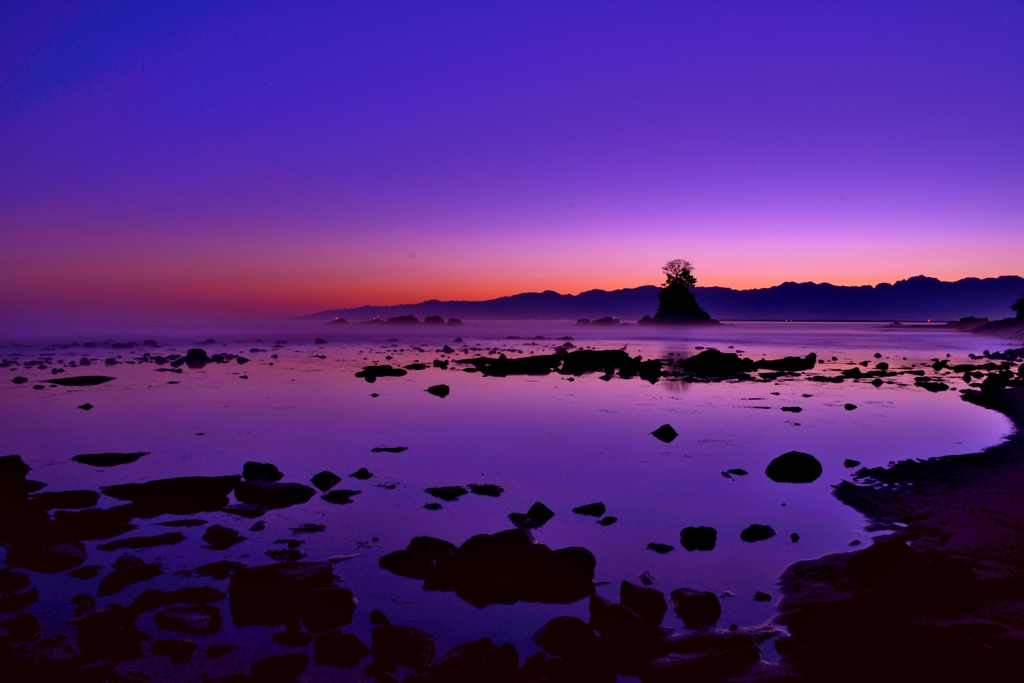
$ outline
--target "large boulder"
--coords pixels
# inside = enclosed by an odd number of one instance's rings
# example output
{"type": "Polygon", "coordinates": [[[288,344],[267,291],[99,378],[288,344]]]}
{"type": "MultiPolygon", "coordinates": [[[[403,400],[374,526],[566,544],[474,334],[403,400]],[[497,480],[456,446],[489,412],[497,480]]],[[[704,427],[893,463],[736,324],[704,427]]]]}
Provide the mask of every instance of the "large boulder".
{"type": "Polygon", "coordinates": [[[672,608],[688,628],[697,628],[705,626],[713,626],[718,620],[721,615],[721,605],[718,598],[714,593],[707,591],[702,591],[686,588],[672,590],[671,597],[672,608]]]}
{"type": "Polygon", "coordinates": [[[549,654],[569,660],[591,660],[597,656],[598,651],[596,634],[591,626],[577,617],[567,616],[552,618],[533,635],[533,642],[549,654]]]}
{"type": "Polygon", "coordinates": [[[681,530],[680,535],[680,543],[686,550],[691,551],[697,550],[704,551],[709,551],[715,548],[717,541],[717,530],[711,527],[701,526],[696,527],[686,527],[681,530]]]}
{"type": "Polygon", "coordinates": [[[498,646],[489,638],[464,643],[451,649],[439,658],[426,672],[426,683],[475,683],[485,681],[499,683],[510,679],[518,667],[519,657],[515,647],[508,643],[498,646]]]}
{"type": "Polygon", "coordinates": [[[83,617],[78,623],[78,643],[80,652],[86,660],[102,659],[110,661],[123,661],[140,658],[145,656],[140,643],[148,639],[148,634],[139,631],[136,625],[136,614],[121,605],[113,604],[101,608],[83,617]]]}
{"type": "Polygon", "coordinates": [[[371,650],[354,634],[334,630],[317,637],[314,642],[314,656],[317,663],[343,668],[354,668],[371,650]]]}
{"type": "Polygon", "coordinates": [[[653,627],[659,627],[668,608],[663,592],[654,588],[637,585],[627,581],[622,581],[620,588],[620,602],[637,614],[646,625],[653,627]]]}
{"type": "Polygon", "coordinates": [[[235,488],[235,496],[240,502],[264,506],[269,509],[279,509],[307,502],[317,492],[311,487],[297,483],[273,483],[265,481],[244,481],[238,483],[235,488]]]}
{"type": "Polygon", "coordinates": [[[676,365],[686,372],[702,377],[725,377],[754,371],[758,368],[750,358],[743,358],[734,353],[721,352],[716,349],[707,349],[693,356],[678,361],[676,365]]]}
{"type": "Polygon", "coordinates": [[[771,461],[765,471],[766,475],[775,482],[786,483],[811,483],[820,477],[823,471],[821,463],[812,455],[796,451],[792,451],[777,457],[771,461]]]}
{"type": "Polygon", "coordinates": [[[130,501],[137,506],[136,516],[155,516],[161,514],[180,514],[185,515],[218,510],[229,504],[228,495],[240,480],[239,476],[204,477],[200,476],[172,478],[134,484],[124,484],[101,487],[101,491],[107,496],[120,500],[130,501]]]}

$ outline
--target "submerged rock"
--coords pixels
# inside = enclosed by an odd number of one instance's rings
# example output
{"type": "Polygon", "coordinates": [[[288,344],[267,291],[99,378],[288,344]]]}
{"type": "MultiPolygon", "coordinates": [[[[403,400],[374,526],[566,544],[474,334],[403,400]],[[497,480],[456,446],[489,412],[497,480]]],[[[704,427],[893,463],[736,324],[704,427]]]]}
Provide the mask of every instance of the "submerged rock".
{"type": "Polygon", "coordinates": [[[462,496],[468,493],[467,489],[460,486],[446,486],[442,487],[425,488],[425,492],[435,497],[448,502],[456,501],[462,496]]]}
{"type": "Polygon", "coordinates": [[[180,514],[185,515],[220,510],[229,504],[227,496],[241,479],[238,475],[215,477],[184,477],[165,479],[135,484],[125,484],[101,487],[103,494],[116,499],[129,501],[136,504],[145,516],[155,516],[159,514],[180,514]]]}
{"type": "Polygon", "coordinates": [[[469,484],[468,487],[471,493],[478,495],[489,497],[499,497],[504,491],[503,487],[491,484],[469,484]]]}
{"type": "Polygon", "coordinates": [[[378,377],[399,377],[407,374],[406,370],[399,368],[394,368],[390,365],[378,365],[376,366],[365,366],[362,371],[355,373],[356,377],[364,378],[367,382],[371,383],[375,382],[378,377]]]}
{"type": "Polygon", "coordinates": [[[123,661],[142,658],[144,654],[140,644],[150,637],[136,628],[136,614],[119,604],[112,604],[94,611],[78,621],[78,645],[83,657],[89,660],[101,659],[111,661],[123,661]]]}
{"type": "Polygon", "coordinates": [[[98,595],[103,596],[117,593],[132,584],[147,581],[164,573],[161,565],[147,563],[139,558],[126,554],[117,559],[113,565],[114,570],[101,580],[98,590],[98,595]]]}
{"type": "Polygon", "coordinates": [[[74,377],[70,377],[45,380],[47,383],[60,386],[78,387],[85,386],[93,386],[105,383],[113,380],[116,378],[104,376],[78,376],[74,377]]]}
{"type": "Polygon", "coordinates": [[[766,475],[775,482],[786,483],[811,483],[820,477],[823,471],[821,463],[812,455],[796,451],[791,451],[773,459],[765,470],[766,475]]]}
{"type": "Polygon", "coordinates": [[[426,391],[431,394],[443,398],[450,394],[450,388],[444,384],[440,384],[429,387],[426,391]]]}
{"type": "Polygon", "coordinates": [[[507,516],[513,523],[516,526],[523,529],[536,528],[542,526],[548,521],[556,515],[542,503],[536,501],[526,513],[511,513],[507,516]]]}
{"type": "Polygon", "coordinates": [[[604,515],[606,511],[606,506],[600,502],[589,504],[578,507],[572,509],[573,513],[587,516],[600,517],[604,515]]]}
{"type": "Polygon", "coordinates": [[[533,642],[551,655],[569,660],[591,660],[598,655],[598,639],[591,626],[577,617],[567,616],[561,616],[550,620],[533,635],[533,642]]]}
{"type": "Polygon", "coordinates": [[[408,447],[400,446],[396,447],[375,447],[371,449],[371,452],[378,453],[384,452],[395,453],[399,453],[408,450],[408,447]]]}
{"type": "Polygon", "coordinates": [[[501,682],[509,680],[518,667],[519,661],[519,654],[509,642],[499,647],[489,637],[452,647],[426,670],[426,679],[427,683],[471,683],[475,681],[501,682]]]}
{"type": "Polygon", "coordinates": [[[30,501],[33,505],[43,510],[62,509],[85,509],[94,507],[99,499],[99,493],[91,490],[68,490],[70,491],[48,492],[38,493],[31,496],[30,501]]]}
{"type": "Polygon", "coordinates": [[[150,536],[133,537],[121,539],[96,546],[99,551],[113,551],[121,549],[136,549],[149,548],[166,545],[174,545],[187,539],[182,532],[170,532],[168,533],[150,536]]]}
{"type": "Polygon", "coordinates": [[[371,635],[372,642],[371,651],[375,661],[380,663],[383,669],[388,670],[400,666],[404,666],[418,672],[423,671],[434,659],[436,644],[436,638],[432,635],[415,628],[391,625],[383,625],[372,628],[371,635]]]}
{"type": "Polygon", "coordinates": [[[64,572],[82,565],[87,557],[85,546],[80,542],[72,542],[46,545],[25,542],[12,544],[7,548],[6,563],[8,568],[19,568],[49,574],[64,572]]]}
{"type": "Polygon", "coordinates": [[[647,545],[647,549],[652,550],[660,554],[666,554],[675,549],[671,546],[666,544],[657,543],[655,542],[651,542],[647,545]]]}
{"type": "Polygon", "coordinates": [[[246,540],[238,531],[221,525],[211,525],[205,532],[202,538],[205,543],[207,548],[213,550],[225,550],[234,545],[246,540]]]}
{"type": "Polygon", "coordinates": [[[664,594],[659,590],[644,586],[639,586],[623,580],[620,587],[620,600],[621,604],[631,609],[648,626],[656,628],[661,624],[668,607],[664,594]]]}
{"type": "Polygon", "coordinates": [[[362,492],[358,490],[351,490],[337,489],[321,496],[321,499],[328,503],[337,504],[349,504],[354,502],[351,497],[362,492]]]}
{"type": "Polygon", "coordinates": [[[309,655],[304,653],[295,653],[297,654],[276,655],[263,658],[253,664],[251,668],[251,678],[257,683],[283,683],[298,679],[308,666],[309,655]]]}
{"type": "Polygon", "coordinates": [[[317,637],[314,643],[314,656],[317,663],[343,668],[355,668],[364,657],[370,653],[370,648],[366,645],[355,635],[338,631],[332,631],[317,637]]]}
{"type": "Polygon", "coordinates": [[[198,603],[173,605],[154,614],[154,622],[163,630],[169,630],[191,635],[200,635],[211,634],[219,632],[222,622],[220,611],[217,607],[208,604],[198,603]]]}

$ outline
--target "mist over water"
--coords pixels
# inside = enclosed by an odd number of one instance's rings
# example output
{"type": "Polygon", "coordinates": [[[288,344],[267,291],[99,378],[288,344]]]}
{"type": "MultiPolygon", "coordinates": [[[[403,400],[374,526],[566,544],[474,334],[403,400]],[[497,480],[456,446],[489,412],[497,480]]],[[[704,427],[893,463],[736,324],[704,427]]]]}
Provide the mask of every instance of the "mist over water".
{"type": "MultiPolygon", "coordinates": [[[[285,475],[283,481],[304,483],[324,469],[342,476],[339,488],[362,490],[349,505],[332,505],[320,499],[265,514],[266,530],[249,533],[251,521],[217,511],[196,516],[241,531],[248,540],[220,553],[198,546],[203,529],[182,529],[190,539],[177,545],[132,551],[142,559],[164,563],[165,574],[98,601],[126,603],[147,587],[169,589],[200,583],[174,574],[222,558],[257,565],[271,561],[263,555],[301,523],[325,524],[326,531],[301,537],[308,561],[358,554],[334,567],[360,602],[347,631],[369,642],[368,612],[379,608],[395,623],[414,626],[439,637],[438,652],[481,636],[514,643],[522,657],[536,650],[529,637],[550,618],[570,614],[587,619],[587,600],[565,605],[523,603],[476,608],[450,592],[424,592],[422,583],[378,568],[378,559],[423,534],[460,544],[472,535],[512,528],[507,515],[543,501],[556,515],[533,534],[549,547],[584,546],[596,555],[598,593],[617,600],[619,583],[647,571],[665,593],[681,586],[736,595],[722,600],[721,625],[755,625],[773,618],[775,603],[753,601],[754,591],[772,592],[783,568],[797,560],[848,550],[852,541],[871,542],[860,515],[832,498],[832,486],[851,475],[846,458],[871,467],[902,459],[975,452],[999,441],[1011,428],[1006,417],[961,401],[957,392],[928,393],[900,376],[891,385],[812,383],[800,376],[765,383],[602,380],[600,374],[486,377],[455,363],[366,382],[353,374],[371,363],[404,365],[485,355],[547,353],[568,342],[579,348],[625,348],[631,355],[675,360],[709,346],[755,358],[818,353],[822,372],[866,360],[903,367],[1009,347],[1005,341],[936,329],[894,329],[866,323],[747,323],[701,328],[585,327],[560,323],[468,323],[461,327],[327,324],[304,322],[21,325],[4,329],[1,350],[5,360],[52,359],[52,367],[84,357],[99,359],[87,368],[67,368],[59,377],[100,373],[117,379],[96,387],[31,389],[53,374],[16,365],[2,371],[0,454],[19,453],[48,491],[84,489],[177,476],[239,474],[245,461],[273,462],[285,475]],[[196,346],[249,357],[248,364],[213,364],[175,374],[128,362],[144,353],[168,355],[196,346]],[[776,484],[763,474],[770,459],[796,449],[818,457],[825,473],[811,484],[776,484]],[[469,494],[449,503],[436,500],[424,488],[473,484],[499,485],[505,491],[498,498],[469,494]],[[718,529],[718,545],[711,552],[687,551],[678,543],[681,528],[704,525],[718,529]],[[137,463],[94,469],[70,460],[76,454],[149,451],[137,463]],[[606,528],[571,508],[600,501],[618,521],[606,528]],[[771,525],[779,535],[754,544],[741,541],[739,532],[752,523],[771,525]],[[156,340],[160,348],[113,349],[102,343],[156,340]],[[664,444],[649,433],[670,423],[680,436],[664,444]],[[443,382],[452,391],[442,399],[424,390],[443,382]],[[374,474],[365,482],[347,476],[363,466],[374,474]],[[675,548],[663,555],[646,548],[651,541],[675,548]],[[407,446],[403,453],[370,452],[375,447],[407,446]],[[738,467],[750,474],[726,478],[721,472],[738,467]],[[28,376],[29,384],[13,385],[14,375],[28,376]],[[66,346],[99,341],[98,347],[66,346]]],[[[269,627],[234,628],[224,606],[225,625],[219,634],[196,638],[201,646],[230,641],[240,648],[219,661],[198,658],[174,670],[181,680],[238,671],[256,658],[289,650],[273,643],[269,627]]],[[[70,598],[95,589],[95,581],[32,573],[45,633],[72,632],[70,598]]],[[[108,566],[119,554],[100,551],[89,541],[89,562],[108,566]]],[[[312,664],[304,679],[325,680],[338,671],[312,664]]],[[[137,534],[157,533],[166,517],[141,521],[137,534]]],[[[138,666],[153,673],[162,665],[152,657],[138,666]]],[[[664,625],[682,630],[682,622],[669,612],[664,625]]],[[[139,627],[153,634],[159,630],[143,616],[139,627]]],[[[117,502],[101,496],[101,508],[117,502]]]]}

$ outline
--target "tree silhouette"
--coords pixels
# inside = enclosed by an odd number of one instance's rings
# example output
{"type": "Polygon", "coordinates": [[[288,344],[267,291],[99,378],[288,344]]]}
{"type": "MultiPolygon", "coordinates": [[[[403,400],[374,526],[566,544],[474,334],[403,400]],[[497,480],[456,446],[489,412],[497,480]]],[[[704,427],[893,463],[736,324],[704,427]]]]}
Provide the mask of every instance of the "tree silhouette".
{"type": "Polygon", "coordinates": [[[666,277],[665,287],[678,283],[691,288],[696,285],[696,278],[692,275],[693,266],[689,261],[681,259],[676,259],[668,262],[661,268],[666,277]]]}

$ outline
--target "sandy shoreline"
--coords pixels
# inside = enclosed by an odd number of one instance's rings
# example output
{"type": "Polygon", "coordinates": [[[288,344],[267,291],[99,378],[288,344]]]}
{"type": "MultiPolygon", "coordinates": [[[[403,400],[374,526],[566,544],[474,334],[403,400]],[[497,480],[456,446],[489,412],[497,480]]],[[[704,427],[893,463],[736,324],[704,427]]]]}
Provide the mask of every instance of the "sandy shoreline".
{"type": "Polygon", "coordinates": [[[854,481],[837,485],[835,496],[864,514],[875,529],[891,528],[895,531],[861,552],[835,554],[790,565],[779,581],[784,595],[777,620],[791,633],[778,641],[782,667],[795,676],[812,680],[1000,680],[1013,670],[1024,651],[1024,467],[1024,387],[965,393],[964,399],[1009,416],[1015,431],[1002,443],[975,454],[903,461],[890,467],[859,470],[854,481]]]}

